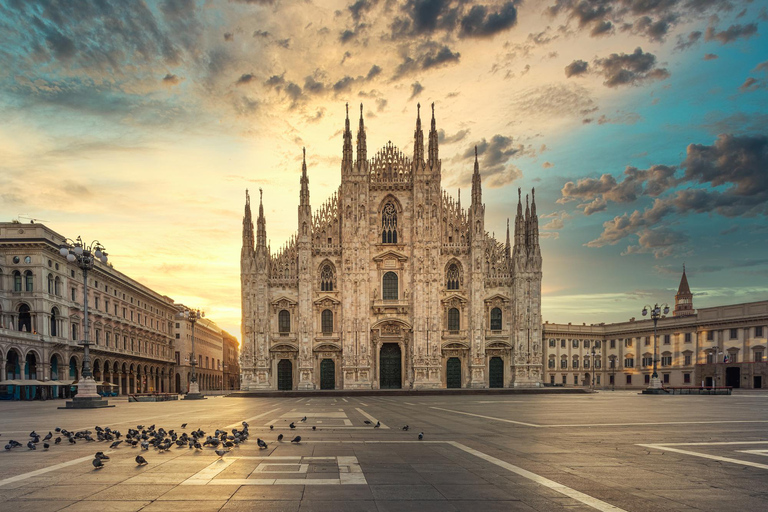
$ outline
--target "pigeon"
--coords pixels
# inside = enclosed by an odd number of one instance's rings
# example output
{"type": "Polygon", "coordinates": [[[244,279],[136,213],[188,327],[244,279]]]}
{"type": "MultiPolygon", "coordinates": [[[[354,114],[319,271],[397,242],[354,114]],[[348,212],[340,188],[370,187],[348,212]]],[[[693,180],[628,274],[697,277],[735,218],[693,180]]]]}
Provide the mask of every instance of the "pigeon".
{"type": "Polygon", "coordinates": [[[372,422],[368,420],[364,420],[364,423],[368,425],[371,425],[372,423],[372,422]]]}
{"type": "Polygon", "coordinates": [[[114,442],[110,445],[110,449],[113,449],[120,445],[123,441],[121,440],[119,440],[114,442]]]}
{"type": "Polygon", "coordinates": [[[59,433],[63,431],[62,430],[60,427],[56,427],[55,430],[55,432],[59,433]]]}
{"type": "Polygon", "coordinates": [[[143,441],[142,443],[141,441],[141,449],[144,450],[148,450],[149,448],[149,444],[147,441],[143,441]]]}
{"type": "Polygon", "coordinates": [[[5,450],[9,451],[13,448],[12,447],[10,444],[6,444],[4,448],[5,448],[5,450]]]}
{"type": "Polygon", "coordinates": [[[270,425],[270,430],[273,430],[274,429],[274,425],[270,425]]]}
{"type": "Polygon", "coordinates": [[[409,429],[409,425],[406,425],[402,427],[403,432],[404,431],[408,431],[409,429]]]}
{"type": "Polygon", "coordinates": [[[421,431],[418,436],[418,439],[421,440],[423,439],[424,435],[423,431],[422,433],[421,431]]]}
{"type": "Polygon", "coordinates": [[[31,441],[30,440],[27,444],[28,449],[32,450],[36,450],[36,445],[31,441]]]}
{"type": "Polygon", "coordinates": [[[296,436],[295,438],[291,440],[291,443],[294,443],[299,444],[301,440],[301,436],[296,436]]]}
{"type": "Polygon", "coordinates": [[[103,452],[100,451],[95,454],[95,458],[97,458],[103,460],[108,460],[111,458],[103,453],[103,452]]]}
{"type": "Polygon", "coordinates": [[[300,421],[302,422],[306,422],[307,418],[305,415],[300,421]]]}
{"type": "Polygon", "coordinates": [[[313,432],[314,431],[316,430],[316,426],[313,425],[312,428],[313,432]]]}
{"type": "MultiPolygon", "coordinates": [[[[279,442],[281,442],[284,436],[282,435],[284,434],[279,434],[277,440],[279,442]]],[[[8,449],[10,449],[9,447],[8,449]]]]}
{"type": "Polygon", "coordinates": [[[289,428],[291,429],[295,429],[296,427],[294,422],[292,422],[289,424],[289,428]]]}
{"type": "Polygon", "coordinates": [[[380,425],[380,421],[376,421],[378,422],[374,425],[374,428],[379,428],[381,424],[380,425]]]}
{"type": "Polygon", "coordinates": [[[183,423],[185,424],[182,424],[180,428],[182,428],[182,429],[186,428],[187,424],[188,423],[183,423]]]}
{"type": "Polygon", "coordinates": [[[266,443],[262,440],[259,438],[257,438],[257,445],[258,445],[260,449],[265,449],[268,447],[266,443]]]}
{"type": "Polygon", "coordinates": [[[92,462],[93,465],[95,469],[100,469],[104,467],[104,465],[101,459],[97,457],[92,462]]]}
{"type": "Polygon", "coordinates": [[[135,459],[136,462],[139,466],[148,464],[147,460],[142,456],[141,455],[137,455],[135,459]]]}
{"type": "Polygon", "coordinates": [[[43,438],[43,441],[49,441],[53,436],[52,432],[48,431],[50,432],[43,438]]]}
{"type": "Polygon", "coordinates": [[[45,450],[49,449],[50,448],[50,444],[46,442],[43,445],[45,450]]]}
{"type": "Polygon", "coordinates": [[[220,449],[216,449],[215,452],[220,458],[224,456],[229,450],[224,448],[218,448],[220,449]]]}
{"type": "Polygon", "coordinates": [[[61,443],[62,439],[61,437],[57,437],[55,440],[54,444],[58,445],[59,444],[61,443]]]}
{"type": "Polygon", "coordinates": [[[249,425],[248,424],[246,421],[244,421],[241,423],[244,428],[247,429],[249,425]]]}

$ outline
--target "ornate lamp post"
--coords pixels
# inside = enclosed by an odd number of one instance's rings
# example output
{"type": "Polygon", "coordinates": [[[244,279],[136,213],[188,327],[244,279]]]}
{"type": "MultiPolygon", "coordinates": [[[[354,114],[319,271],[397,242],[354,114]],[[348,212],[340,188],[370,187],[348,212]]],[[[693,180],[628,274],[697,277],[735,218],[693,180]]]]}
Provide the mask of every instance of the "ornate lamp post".
{"type": "Polygon", "coordinates": [[[186,400],[201,399],[205,398],[200,392],[195,369],[197,364],[197,357],[195,353],[195,325],[197,321],[204,317],[204,311],[184,309],[177,314],[179,318],[190,322],[192,327],[192,349],[190,365],[191,367],[190,383],[188,392],[184,398],[186,400]]]}
{"type": "Polygon", "coordinates": [[[652,308],[648,305],[645,306],[642,311],[642,316],[647,316],[650,308],[651,317],[654,327],[654,337],[653,372],[650,381],[649,387],[642,392],[645,394],[659,394],[663,388],[658,377],[657,368],[658,355],[657,350],[657,322],[660,317],[669,313],[669,308],[668,304],[664,303],[660,305],[657,303],[652,308]]]}
{"type": "Polygon", "coordinates": [[[598,354],[595,349],[594,344],[591,350],[592,373],[591,382],[591,391],[594,392],[595,388],[595,381],[596,366],[595,361],[596,363],[596,355],[598,354]]]}
{"type": "Polygon", "coordinates": [[[108,407],[108,401],[103,399],[97,392],[97,384],[93,378],[89,349],[90,343],[89,336],[88,299],[88,272],[93,269],[97,258],[105,265],[108,259],[103,246],[99,241],[93,241],[89,246],[78,236],[76,240],[66,239],[60,249],[60,254],[66,257],[68,262],[77,264],[83,274],[83,315],[84,319],[83,339],[77,343],[84,347],[84,353],[81,377],[78,383],[78,391],[72,401],[66,402],[66,408],[95,408],[108,407]]]}

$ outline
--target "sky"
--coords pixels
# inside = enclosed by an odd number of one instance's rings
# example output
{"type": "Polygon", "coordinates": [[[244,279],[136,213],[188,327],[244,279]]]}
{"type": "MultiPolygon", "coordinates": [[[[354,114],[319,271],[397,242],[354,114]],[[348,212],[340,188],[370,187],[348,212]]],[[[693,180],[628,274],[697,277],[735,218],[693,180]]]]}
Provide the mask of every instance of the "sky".
{"type": "Polygon", "coordinates": [[[768,299],[768,2],[727,0],[572,0],[512,1],[416,0],[294,1],[290,0],[82,2],[0,0],[0,220],[38,220],[65,236],[101,240],[117,269],[178,302],[202,309],[225,330],[240,337],[240,253],[245,189],[263,188],[268,237],[274,253],[296,230],[302,147],[306,147],[312,206],[317,209],[339,186],[345,103],[355,126],[362,102],[370,156],[390,141],[410,155],[418,102],[425,118],[434,102],[445,190],[468,201],[475,145],[483,179],[487,229],[501,237],[516,208],[517,188],[536,189],[543,261],[542,318],[551,322],[614,322],[637,316],[646,303],[673,302],[684,263],[697,308],[768,299]]]}

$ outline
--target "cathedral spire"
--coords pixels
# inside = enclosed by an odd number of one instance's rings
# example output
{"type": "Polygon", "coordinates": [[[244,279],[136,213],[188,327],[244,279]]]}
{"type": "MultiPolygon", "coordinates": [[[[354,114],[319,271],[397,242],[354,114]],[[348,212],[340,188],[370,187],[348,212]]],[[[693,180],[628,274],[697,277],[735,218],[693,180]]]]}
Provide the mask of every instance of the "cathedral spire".
{"type": "Polygon", "coordinates": [[[529,197],[526,193],[526,202],[524,222],[525,241],[526,249],[530,250],[532,246],[531,238],[530,221],[531,215],[529,203],[529,197]]]}
{"type": "Polygon", "coordinates": [[[459,187],[458,192],[458,202],[457,204],[459,212],[461,212],[461,190],[459,187]]]}
{"type": "Polygon", "coordinates": [[[420,102],[417,105],[417,115],[416,128],[414,134],[414,144],[413,161],[415,165],[421,164],[424,160],[424,153],[423,132],[421,124],[420,113],[420,102]]]}
{"type": "Polygon", "coordinates": [[[343,172],[351,170],[353,156],[352,143],[352,138],[350,128],[349,115],[348,102],[346,105],[346,113],[345,128],[343,136],[343,147],[342,170],[343,172]]]}
{"type": "Polygon", "coordinates": [[[259,191],[260,193],[259,214],[257,220],[257,248],[266,248],[266,229],[263,206],[263,191],[260,187],[259,191]]]}
{"type": "Polygon", "coordinates": [[[252,219],[250,204],[250,199],[248,189],[246,189],[246,201],[244,210],[243,225],[243,250],[252,251],[254,246],[254,229],[252,219]]]}
{"type": "Polygon", "coordinates": [[[363,110],[363,105],[361,102],[360,107],[360,115],[359,126],[357,136],[357,159],[358,167],[362,166],[363,162],[367,161],[367,153],[366,134],[364,125],[363,110]]]}
{"type": "Polygon", "coordinates": [[[511,253],[510,235],[509,218],[507,218],[506,229],[506,238],[505,251],[508,258],[510,257],[511,253]]]}
{"type": "Polygon", "coordinates": [[[438,134],[436,128],[435,114],[434,107],[434,102],[431,104],[432,110],[431,127],[429,135],[428,158],[428,166],[432,168],[436,166],[438,159],[438,134]]]}
{"type": "Polygon", "coordinates": [[[518,202],[515,220],[514,235],[513,258],[516,261],[523,258],[526,253],[525,244],[525,231],[522,207],[521,190],[522,189],[518,188],[518,202]]]}
{"type": "Polygon", "coordinates": [[[309,198],[309,191],[308,184],[309,182],[307,174],[306,157],[306,150],[307,149],[303,148],[302,174],[300,180],[300,206],[310,205],[309,198]]]}
{"type": "Polygon", "coordinates": [[[472,205],[480,205],[482,202],[481,177],[480,176],[478,159],[477,152],[477,146],[475,146],[475,153],[474,170],[472,178],[472,198],[472,205]]]}

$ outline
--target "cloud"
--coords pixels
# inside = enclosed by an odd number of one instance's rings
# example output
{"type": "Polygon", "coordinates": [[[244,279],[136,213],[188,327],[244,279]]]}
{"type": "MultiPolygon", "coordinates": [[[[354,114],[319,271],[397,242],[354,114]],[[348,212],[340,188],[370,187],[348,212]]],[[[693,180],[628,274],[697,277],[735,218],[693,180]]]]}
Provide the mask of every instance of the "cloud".
{"type": "Polygon", "coordinates": [[[682,51],[687,49],[697,44],[700,40],[703,35],[701,31],[694,31],[688,34],[687,38],[684,38],[683,35],[679,35],[676,46],[675,45],[675,50],[682,51]]]}
{"type": "Polygon", "coordinates": [[[419,82],[415,82],[411,84],[411,94],[409,98],[409,100],[411,100],[418,96],[424,89],[424,88],[419,82]]]}
{"type": "Polygon", "coordinates": [[[604,35],[608,35],[614,32],[614,27],[610,21],[602,20],[592,25],[594,26],[590,32],[590,37],[598,37],[604,35]]]}
{"type": "Polygon", "coordinates": [[[565,221],[570,219],[573,217],[565,211],[559,211],[544,215],[539,216],[541,222],[544,222],[540,229],[544,231],[555,231],[563,229],[565,221]]]}
{"type": "Polygon", "coordinates": [[[768,73],[768,61],[764,61],[755,66],[755,68],[751,71],[754,73],[760,72],[762,71],[768,73]]]}
{"type": "Polygon", "coordinates": [[[753,35],[757,34],[757,23],[751,23],[746,25],[732,25],[726,30],[718,32],[715,28],[711,26],[707,28],[705,36],[705,41],[711,41],[716,40],[724,45],[735,41],[741,38],[749,39],[753,35]]]}
{"type": "Polygon", "coordinates": [[[249,73],[241,75],[235,83],[236,86],[239,86],[248,84],[256,80],[255,74],[249,73]]]}
{"type": "Polygon", "coordinates": [[[174,74],[168,73],[164,78],[163,76],[162,82],[163,84],[168,86],[172,86],[176,85],[180,83],[182,79],[178,77],[178,76],[174,74]]]}
{"type": "Polygon", "coordinates": [[[402,62],[397,66],[393,79],[397,79],[410,74],[430,69],[458,63],[460,59],[460,53],[452,51],[447,45],[442,45],[431,42],[420,44],[412,56],[406,49],[402,56],[402,62]]]}
{"type": "Polygon", "coordinates": [[[573,76],[578,76],[583,74],[587,72],[588,68],[588,63],[582,60],[575,60],[565,67],[565,76],[569,78],[573,76]]]}
{"type": "Polygon", "coordinates": [[[703,58],[703,60],[707,61],[711,60],[715,60],[719,58],[718,55],[710,53],[707,53],[703,58]]]}
{"type": "Polygon", "coordinates": [[[370,80],[374,78],[379,75],[382,71],[382,68],[377,65],[374,64],[370,69],[366,76],[366,80],[370,80]]]}
{"type": "Polygon", "coordinates": [[[453,135],[446,135],[444,129],[438,129],[438,142],[440,145],[447,144],[451,144],[462,140],[470,133],[470,129],[464,129],[459,131],[453,135]]]}
{"type": "Polygon", "coordinates": [[[758,80],[752,77],[748,77],[743,84],[739,87],[739,91],[742,92],[752,91],[760,88],[760,84],[758,80]]]}
{"type": "MultiPolygon", "coordinates": [[[[527,150],[522,144],[514,144],[513,138],[497,134],[491,137],[490,141],[484,138],[471,146],[459,157],[468,162],[474,161],[476,146],[479,165],[484,185],[493,188],[504,186],[522,177],[522,171],[510,163],[510,159],[520,155],[527,150]]],[[[470,183],[472,177],[465,172],[461,177],[460,184],[465,185],[470,183]]]]}
{"type": "Polygon", "coordinates": [[[680,246],[690,238],[684,233],[666,228],[658,228],[656,229],[643,229],[638,234],[638,245],[628,245],[625,251],[620,254],[623,256],[632,254],[653,253],[656,259],[661,259],[673,255],[680,246]]]}
{"type": "Polygon", "coordinates": [[[656,68],[656,58],[653,54],[644,52],[639,46],[632,54],[614,53],[605,58],[595,60],[594,63],[599,73],[605,77],[604,85],[608,87],[616,87],[624,85],[634,85],[651,80],[661,80],[669,77],[669,72],[664,68],[656,68]]]}
{"type": "Polygon", "coordinates": [[[487,6],[481,5],[473,5],[469,12],[461,19],[459,34],[462,37],[489,37],[515,26],[517,22],[517,10],[514,2],[505,2],[497,12],[490,12],[487,6]]]}
{"type": "Polygon", "coordinates": [[[554,167],[554,164],[548,161],[546,161],[542,164],[542,168],[544,168],[546,169],[554,167]]]}

